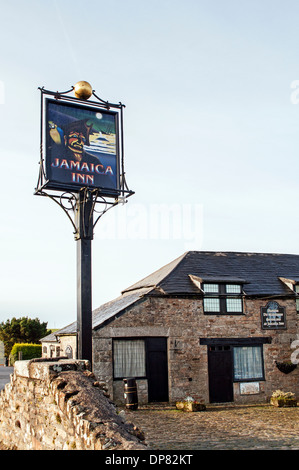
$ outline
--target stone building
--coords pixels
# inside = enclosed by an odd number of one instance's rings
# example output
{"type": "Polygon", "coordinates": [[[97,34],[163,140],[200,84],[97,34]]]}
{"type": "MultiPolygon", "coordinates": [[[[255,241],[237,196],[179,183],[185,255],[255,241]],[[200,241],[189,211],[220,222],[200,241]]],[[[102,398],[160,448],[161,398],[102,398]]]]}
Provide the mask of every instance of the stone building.
{"type": "Polygon", "coordinates": [[[76,358],[76,322],[60,330],[52,333],[41,339],[42,347],[42,357],[47,358],[53,358],[57,357],[66,356],[70,359],[76,358]]]}
{"type": "MultiPolygon", "coordinates": [[[[122,292],[121,296],[93,311],[93,370],[97,377],[107,383],[111,397],[116,402],[123,402],[123,378],[136,377],[139,402],[168,401],[172,402],[189,397],[207,403],[235,402],[239,403],[266,402],[276,389],[293,392],[299,397],[299,370],[294,363],[299,336],[298,321],[299,255],[222,252],[195,252],[188,252],[122,292]]],[[[75,348],[76,322],[55,333],[60,355],[65,355],[67,344],[75,348]]]]}

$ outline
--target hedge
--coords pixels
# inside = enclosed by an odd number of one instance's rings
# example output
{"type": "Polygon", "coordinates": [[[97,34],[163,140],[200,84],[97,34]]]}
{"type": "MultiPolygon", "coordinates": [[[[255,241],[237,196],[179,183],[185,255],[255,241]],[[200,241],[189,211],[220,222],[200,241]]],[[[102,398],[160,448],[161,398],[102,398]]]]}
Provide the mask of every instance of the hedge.
{"type": "Polygon", "coordinates": [[[13,347],[12,348],[10,355],[10,364],[13,365],[19,358],[19,352],[21,352],[22,353],[21,358],[22,356],[22,360],[27,360],[41,357],[42,355],[42,346],[38,344],[26,343],[15,343],[13,347]]]}

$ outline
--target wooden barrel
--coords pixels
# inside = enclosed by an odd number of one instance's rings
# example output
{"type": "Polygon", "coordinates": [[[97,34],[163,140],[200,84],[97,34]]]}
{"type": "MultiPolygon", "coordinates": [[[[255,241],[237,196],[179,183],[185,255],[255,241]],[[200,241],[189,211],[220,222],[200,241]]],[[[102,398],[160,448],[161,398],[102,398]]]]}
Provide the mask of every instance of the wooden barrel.
{"type": "Polygon", "coordinates": [[[124,395],[126,407],[127,409],[136,410],[138,407],[138,401],[137,388],[136,379],[134,378],[125,378],[124,380],[123,378],[124,386],[124,395]]]}

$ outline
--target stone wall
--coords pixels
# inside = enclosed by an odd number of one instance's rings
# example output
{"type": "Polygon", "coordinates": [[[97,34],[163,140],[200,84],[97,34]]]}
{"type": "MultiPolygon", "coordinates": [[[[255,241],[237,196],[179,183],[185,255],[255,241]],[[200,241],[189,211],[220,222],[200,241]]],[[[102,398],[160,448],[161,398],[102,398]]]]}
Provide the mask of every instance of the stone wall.
{"type": "Polygon", "coordinates": [[[104,385],[96,381],[94,374],[89,371],[87,361],[58,359],[54,360],[17,361],[10,381],[0,393],[0,441],[9,449],[24,450],[142,450],[146,448],[142,442],[143,436],[132,424],[125,423],[121,416],[117,414],[114,406],[107,396],[104,385]]]}

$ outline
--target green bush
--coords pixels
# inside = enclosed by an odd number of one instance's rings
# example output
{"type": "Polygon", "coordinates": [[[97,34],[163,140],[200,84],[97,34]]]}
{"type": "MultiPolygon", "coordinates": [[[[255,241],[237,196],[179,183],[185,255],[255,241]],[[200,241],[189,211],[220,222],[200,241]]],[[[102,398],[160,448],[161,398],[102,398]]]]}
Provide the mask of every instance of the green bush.
{"type": "Polygon", "coordinates": [[[19,358],[19,352],[23,353],[22,354],[22,360],[27,360],[41,357],[42,355],[42,346],[38,344],[26,343],[15,343],[12,348],[10,356],[10,364],[13,365],[19,358]]]}

